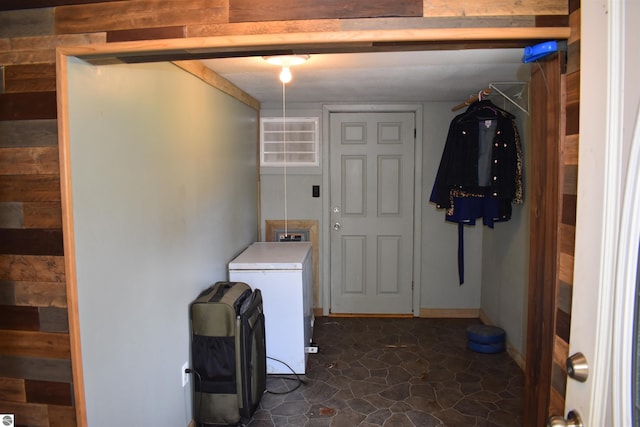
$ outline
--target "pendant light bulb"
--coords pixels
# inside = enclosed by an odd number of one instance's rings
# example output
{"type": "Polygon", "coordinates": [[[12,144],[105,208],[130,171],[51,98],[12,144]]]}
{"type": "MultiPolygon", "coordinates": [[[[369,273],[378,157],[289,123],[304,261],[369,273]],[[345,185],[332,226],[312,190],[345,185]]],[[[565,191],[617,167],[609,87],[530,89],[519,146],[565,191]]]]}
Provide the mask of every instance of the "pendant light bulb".
{"type": "Polygon", "coordinates": [[[283,66],[281,72],[279,76],[281,82],[285,84],[290,82],[292,80],[292,76],[290,68],[287,66],[283,66]]]}

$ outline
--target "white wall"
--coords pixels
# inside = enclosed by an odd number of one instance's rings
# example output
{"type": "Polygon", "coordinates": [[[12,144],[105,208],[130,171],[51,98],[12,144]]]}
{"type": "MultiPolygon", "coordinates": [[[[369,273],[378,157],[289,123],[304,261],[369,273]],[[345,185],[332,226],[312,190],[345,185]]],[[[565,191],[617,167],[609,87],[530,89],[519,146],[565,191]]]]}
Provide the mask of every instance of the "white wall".
{"type": "MultiPolygon", "coordinates": [[[[286,180],[287,196],[287,219],[304,220],[319,220],[319,235],[322,235],[322,200],[328,190],[322,187],[322,166],[312,168],[308,167],[302,168],[288,167],[286,180]],[[312,198],[312,185],[320,185],[320,197],[312,198]]],[[[283,168],[271,168],[261,168],[261,190],[262,230],[264,239],[264,220],[284,220],[284,194],[285,182],[283,168]]],[[[287,108],[287,117],[316,117],[320,118],[319,127],[319,140],[322,141],[322,104],[289,104],[287,108]]],[[[282,117],[282,108],[264,103],[260,113],[261,117],[282,117]]],[[[323,248],[319,248],[320,254],[323,248]]]]}
{"type": "Polygon", "coordinates": [[[95,67],[72,58],[69,62],[69,105],[74,226],[75,240],[81,337],[88,424],[95,427],[118,425],[186,426],[191,419],[191,391],[181,385],[181,367],[189,358],[189,332],[188,305],[203,288],[216,281],[227,279],[227,262],[257,238],[257,186],[256,161],[257,113],[170,64],[111,65],[95,67]]]}
{"type": "MultiPolygon", "coordinates": [[[[481,303],[482,227],[467,227],[465,231],[465,267],[466,277],[464,286],[459,286],[457,268],[457,225],[444,221],[444,211],[438,210],[428,200],[443,150],[450,120],[458,113],[451,112],[451,106],[457,102],[432,102],[423,104],[424,139],[421,143],[423,148],[422,229],[422,260],[421,307],[431,309],[467,308],[478,309],[481,303]]],[[[318,219],[320,237],[324,231],[322,220],[322,199],[328,196],[328,189],[322,187],[321,166],[317,171],[311,170],[299,171],[288,167],[287,192],[288,219],[318,219]],[[321,185],[320,198],[311,198],[311,185],[321,185]]],[[[280,171],[261,172],[262,220],[283,218],[283,177],[280,171]]],[[[319,117],[322,122],[322,103],[287,104],[287,116],[319,117]]],[[[276,105],[264,104],[261,113],[262,117],[281,116],[281,108],[276,105]]],[[[322,292],[328,288],[328,280],[321,275],[320,279],[321,287],[320,304],[323,300],[322,292]]],[[[320,250],[320,267],[324,261],[322,246],[320,250]]]]}
{"type": "MultiPolygon", "coordinates": [[[[428,201],[444,147],[450,122],[460,111],[452,112],[450,108],[458,102],[423,102],[423,131],[422,232],[421,237],[422,253],[421,308],[428,310],[463,309],[481,310],[489,321],[505,329],[509,342],[517,352],[524,356],[526,340],[529,239],[529,215],[527,170],[529,169],[528,118],[524,113],[495,96],[494,103],[517,115],[517,125],[521,135],[525,164],[525,202],[521,205],[514,205],[511,222],[496,223],[494,230],[483,226],[480,220],[475,227],[465,227],[464,235],[465,253],[465,284],[459,285],[457,265],[457,224],[446,222],[444,211],[436,209],[434,204],[428,201]]],[[[319,234],[323,234],[322,213],[322,198],[328,196],[328,189],[321,188],[321,198],[311,198],[311,185],[322,185],[321,166],[317,171],[288,169],[287,190],[288,219],[317,219],[320,224],[319,234]]],[[[284,210],[284,180],[280,169],[261,173],[262,219],[282,219],[284,210]]],[[[288,104],[287,116],[309,116],[322,118],[322,104],[288,104]]],[[[264,105],[260,115],[265,117],[282,115],[278,105],[264,105]]],[[[328,288],[328,279],[321,277],[321,292],[328,288]]]]}
{"type": "Polygon", "coordinates": [[[458,245],[458,224],[445,221],[445,213],[443,209],[438,210],[429,199],[446,140],[450,121],[463,111],[452,112],[451,109],[458,101],[424,103],[423,179],[422,200],[423,204],[422,233],[422,290],[421,307],[428,309],[476,309],[480,308],[482,275],[482,237],[485,230],[479,221],[476,226],[465,226],[464,235],[464,248],[465,278],[463,286],[459,284],[457,257],[458,245]]]}
{"type": "Polygon", "coordinates": [[[531,148],[527,117],[523,113],[507,104],[503,105],[496,100],[496,104],[512,113],[517,117],[516,121],[521,137],[524,159],[524,202],[520,205],[512,205],[513,213],[510,222],[496,223],[493,229],[484,229],[482,248],[482,280],[481,309],[489,322],[505,329],[507,342],[524,358],[526,351],[527,316],[528,298],[529,260],[530,225],[529,180],[527,174],[531,164],[529,155],[531,148]]]}

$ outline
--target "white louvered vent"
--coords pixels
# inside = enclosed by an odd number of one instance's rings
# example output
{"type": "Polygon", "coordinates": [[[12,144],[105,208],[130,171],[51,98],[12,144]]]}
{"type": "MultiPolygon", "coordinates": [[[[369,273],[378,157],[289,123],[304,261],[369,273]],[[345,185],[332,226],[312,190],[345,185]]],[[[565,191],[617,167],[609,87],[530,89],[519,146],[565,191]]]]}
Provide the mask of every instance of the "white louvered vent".
{"type": "Polygon", "coordinates": [[[292,167],[319,166],[318,118],[300,117],[287,117],[285,121],[280,117],[266,117],[261,119],[261,137],[260,152],[261,158],[260,162],[261,166],[270,167],[292,167]]]}

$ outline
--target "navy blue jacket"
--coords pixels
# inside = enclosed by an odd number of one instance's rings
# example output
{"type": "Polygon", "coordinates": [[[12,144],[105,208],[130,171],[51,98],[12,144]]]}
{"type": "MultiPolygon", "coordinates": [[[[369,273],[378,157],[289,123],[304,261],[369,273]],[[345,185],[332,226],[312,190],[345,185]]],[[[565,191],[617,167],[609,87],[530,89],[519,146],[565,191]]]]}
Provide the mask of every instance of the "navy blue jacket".
{"type": "Polygon", "coordinates": [[[451,122],[445,146],[430,198],[440,208],[446,209],[446,220],[458,223],[458,269],[460,284],[464,284],[464,248],[463,229],[465,224],[474,225],[477,218],[483,218],[483,223],[491,228],[496,221],[508,221],[511,217],[512,203],[523,203],[522,174],[523,167],[521,143],[513,115],[497,107],[487,100],[472,104],[465,113],[455,117],[451,122]]]}
{"type": "Polygon", "coordinates": [[[513,115],[495,106],[488,100],[473,103],[466,112],[455,117],[450,125],[445,146],[430,198],[439,207],[447,210],[447,215],[451,217],[455,215],[455,201],[460,198],[473,197],[489,197],[497,200],[500,210],[500,220],[510,219],[511,203],[522,203],[523,198],[522,175],[522,150],[519,136],[513,115]]]}

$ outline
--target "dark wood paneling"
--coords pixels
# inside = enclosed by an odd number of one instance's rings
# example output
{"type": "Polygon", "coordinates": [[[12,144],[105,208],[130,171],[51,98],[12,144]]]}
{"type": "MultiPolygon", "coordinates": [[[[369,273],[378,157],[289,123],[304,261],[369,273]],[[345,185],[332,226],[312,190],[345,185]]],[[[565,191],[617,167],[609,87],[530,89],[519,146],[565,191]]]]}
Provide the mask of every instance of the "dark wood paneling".
{"type": "Polygon", "coordinates": [[[578,169],[577,165],[565,165],[563,171],[564,176],[563,183],[563,191],[564,195],[577,195],[577,187],[578,169]]]}
{"type": "Polygon", "coordinates": [[[80,7],[72,6],[56,8],[56,33],[72,34],[102,31],[129,30],[202,24],[228,24],[228,4],[226,0],[195,0],[186,2],[179,0],[158,1],[154,0],[132,0],[110,3],[106,2],[93,4],[80,7]]]}
{"type": "Polygon", "coordinates": [[[15,402],[0,402],[0,411],[3,413],[13,413],[18,421],[17,427],[32,426],[49,426],[48,411],[47,405],[43,404],[38,404],[15,402]]]}
{"type": "Polygon", "coordinates": [[[0,283],[0,305],[15,305],[15,292],[14,283],[10,281],[2,280],[0,283]]]}
{"type": "Polygon", "coordinates": [[[561,253],[573,256],[575,251],[575,227],[576,226],[562,223],[560,230],[560,249],[561,253]]]}
{"type": "Polygon", "coordinates": [[[574,103],[576,104],[567,105],[566,112],[566,127],[567,135],[579,134],[579,118],[580,110],[579,103],[574,103]]]}
{"type": "Polygon", "coordinates": [[[184,26],[174,26],[172,27],[151,28],[143,29],[129,30],[111,31],[107,32],[107,42],[118,42],[142,40],[152,40],[178,38],[184,38],[186,34],[186,30],[184,26]]]}
{"type": "Polygon", "coordinates": [[[567,377],[566,368],[554,362],[552,372],[552,386],[559,394],[564,395],[566,391],[566,387],[567,377]]]}
{"type": "Polygon", "coordinates": [[[567,15],[567,4],[566,0],[514,0],[505,1],[485,0],[464,1],[443,0],[426,0],[424,3],[424,16],[468,16],[481,17],[489,15],[499,16],[514,15],[567,15]]]}
{"type": "Polygon", "coordinates": [[[372,0],[365,2],[353,0],[326,0],[321,2],[310,0],[300,0],[293,2],[285,0],[229,0],[229,23],[289,20],[327,19],[364,18],[389,17],[423,17],[423,0],[399,0],[392,2],[385,0],[372,0]]]}
{"type": "Polygon", "coordinates": [[[581,0],[568,0],[569,4],[569,13],[571,13],[575,12],[579,10],[581,5],[581,0]]]}
{"type": "Polygon", "coordinates": [[[25,381],[21,379],[8,378],[4,378],[0,377],[0,401],[26,402],[25,381]]]}
{"type": "Polygon", "coordinates": [[[0,255],[0,280],[34,282],[65,282],[64,265],[63,257],[47,256],[5,255],[0,255]]]}
{"type": "Polygon", "coordinates": [[[76,420],[75,411],[73,407],[68,406],[48,405],[49,427],[76,427],[76,420]]]}
{"type": "Polygon", "coordinates": [[[0,228],[23,228],[24,224],[23,211],[23,204],[19,202],[0,202],[0,228]]]}
{"type": "Polygon", "coordinates": [[[68,383],[72,381],[71,364],[69,360],[46,358],[10,356],[0,355],[0,377],[14,378],[32,380],[59,382],[66,382],[68,383]]]}
{"type": "Polygon", "coordinates": [[[255,22],[226,24],[228,23],[192,25],[187,26],[186,31],[187,37],[200,37],[209,36],[232,35],[265,34],[269,34],[276,33],[284,28],[289,32],[325,32],[338,31],[341,23],[337,20],[306,20],[304,21],[296,21],[284,22],[280,21],[272,22],[255,22]]]}
{"type": "Polygon", "coordinates": [[[4,283],[12,283],[13,300],[15,305],[31,306],[38,307],[59,307],[63,308],[67,307],[66,292],[65,283],[59,282],[39,282],[17,281],[4,283]]]}
{"type": "Polygon", "coordinates": [[[45,8],[64,5],[72,5],[114,1],[124,1],[122,0],[3,0],[0,4],[0,10],[13,10],[37,8],[45,8]]]}
{"type": "Polygon", "coordinates": [[[70,355],[69,338],[68,334],[51,333],[31,331],[4,330],[0,329],[0,348],[4,349],[3,354],[13,356],[25,356],[41,358],[49,357],[59,359],[69,359],[70,355]]]}
{"type": "MultiPolygon", "coordinates": [[[[23,10],[7,11],[0,13],[0,38],[6,38],[27,37],[51,35],[54,33],[54,16],[53,9],[31,9],[29,10],[23,10]]],[[[5,0],[0,3],[0,10],[2,12],[5,0]]]]}
{"type": "Polygon", "coordinates": [[[27,380],[25,384],[26,393],[28,402],[37,403],[71,406],[72,402],[71,395],[71,384],[65,383],[27,380]]]}
{"type": "Polygon", "coordinates": [[[580,54],[581,44],[580,41],[569,44],[567,49],[568,53],[567,69],[567,73],[572,73],[578,71],[580,68],[579,60],[580,62],[580,54]]]}
{"type": "Polygon", "coordinates": [[[547,15],[543,16],[535,16],[535,27],[567,27],[569,24],[569,19],[567,15],[547,15]]]}
{"type": "Polygon", "coordinates": [[[0,121],[0,147],[32,147],[57,146],[57,122],[54,118],[49,120],[27,120],[5,121],[0,121]]]}
{"type": "Polygon", "coordinates": [[[62,229],[0,229],[0,254],[27,255],[41,255],[64,256],[62,229]]]}
{"type": "Polygon", "coordinates": [[[564,165],[578,165],[579,145],[579,137],[578,133],[573,135],[566,135],[563,148],[563,159],[564,165]]]}
{"type": "Polygon", "coordinates": [[[56,91],[56,71],[55,64],[28,64],[26,65],[14,65],[5,67],[5,92],[21,92],[56,91]]]}
{"type": "Polygon", "coordinates": [[[3,176],[0,180],[0,202],[14,202],[18,201],[31,202],[51,202],[55,201],[59,202],[61,198],[59,175],[15,175],[13,176],[3,176]]]}
{"type": "Polygon", "coordinates": [[[558,289],[558,296],[557,303],[558,309],[563,311],[569,314],[571,313],[572,295],[573,290],[573,286],[560,281],[558,289]]]}
{"type": "MultiPolygon", "coordinates": [[[[535,27],[535,17],[531,16],[492,16],[474,17],[455,17],[422,17],[396,18],[392,19],[382,18],[336,20],[339,24],[341,30],[374,30],[382,27],[386,29],[411,29],[434,28],[488,28],[511,27],[535,27]]],[[[440,49],[446,48],[446,43],[440,49]]],[[[325,20],[320,22],[334,22],[325,20]]],[[[301,21],[295,21],[291,24],[294,24],[301,21]]]]}
{"type": "Polygon", "coordinates": [[[62,229],[61,212],[61,204],[58,202],[29,202],[25,203],[19,202],[0,202],[0,228],[9,228],[20,229],[24,228],[55,229],[62,229]]]}
{"type": "Polygon", "coordinates": [[[0,306],[0,329],[22,330],[33,331],[38,331],[40,323],[38,309],[34,307],[1,306],[0,306]]]}
{"type": "Polygon", "coordinates": [[[12,175],[55,174],[59,173],[59,159],[57,146],[51,146],[47,147],[29,147],[7,148],[0,148],[0,175],[12,175]]]}
{"type": "Polygon", "coordinates": [[[25,37],[9,39],[0,39],[0,63],[6,65],[31,64],[37,64],[41,63],[54,64],[56,61],[56,47],[87,45],[106,42],[106,35],[102,32],[95,33],[70,34],[36,37],[25,37]]]}
{"type": "MultiPolygon", "coordinates": [[[[569,23],[571,30],[566,57],[566,75],[564,79],[563,97],[564,101],[564,133],[563,137],[561,179],[563,186],[560,217],[561,221],[559,240],[560,250],[560,270],[559,279],[555,284],[558,297],[556,306],[554,358],[556,364],[563,363],[569,355],[569,348],[571,325],[571,308],[573,293],[573,280],[575,244],[575,228],[576,212],[579,133],[580,71],[580,51],[581,21],[578,1],[569,0],[569,23]]],[[[554,374],[551,389],[551,400],[549,406],[548,415],[556,415],[564,413],[567,375],[563,366],[558,365],[559,369],[554,374]]]]}
{"type": "MultiPolygon", "coordinates": [[[[488,17],[445,17],[427,18],[417,17],[388,19],[387,18],[351,19],[326,19],[295,21],[273,21],[201,25],[191,25],[187,27],[187,37],[195,37],[229,35],[268,34],[282,32],[284,28],[288,32],[319,32],[376,30],[382,28],[389,30],[396,29],[453,28],[474,28],[523,27],[535,27],[535,18],[530,16],[490,16],[488,17]]],[[[464,48],[464,43],[442,43],[432,43],[432,49],[442,50],[446,48],[457,49],[464,48]]],[[[469,44],[482,48],[500,44],[504,47],[509,47],[506,41],[489,41],[481,43],[477,41],[469,44]]],[[[515,47],[522,47],[528,44],[519,41],[515,47]]],[[[417,48],[426,48],[427,44],[417,48]]]]}
{"type": "MultiPolygon", "coordinates": [[[[580,74],[579,70],[572,73],[568,73],[566,77],[566,99],[567,105],[575,105],[579,103],[580,95],[580,74]]],[[[578,132],[567,132],[567,134],[572,134],[578,132]]]]}
{"type": "Polygon", "coordinates": [[[0,94],[0,120],[20,120],[43,119],[53,119],[57,118],[56,92],[31,92],[29,93],[8,93],[0,94]]]}
{"type": "Polygon", "coordinates": [[[68,317],[66,308],[44,307],[38,308],[40,324],[39,326],[41,331],[46,332],[57,332],[68,333],[69,331],[68,317]]]}
{"type": "Polygon", "coordinates": [[[25,228],[62,228],[61,202],[25,202],[23,205],[23,224],[25,228]]]}
{"type": "MultiPolygon", "coordinates": [[[[30,10],[16,10],[0,15],[0,63],[6,66],[6,92],[16,97],[0,97],[0,147],[54,147],[57,143],[53,66],[56,47],[97,43],[120,41],[185,37],[184,28],[189,36],[202,35],[282,33],[288,32],[422,28],[511,27],[534,26],[537,14],[537,24],[551,25],[562,20],[541,15],[565,15],[566,0],[526,0],[497,3],[493,0],[463,1],[439,0],[401,0],[394,2],[375,0],[371,2],[330,0],[323,2],[271,0],[239,0],[234,3],[246,6],[243,12],[256,16],[254,22],[230,24],[228,0],[128,0],[124,1],[70,0],[3,0],[0,10],[39,8],[30,10]],[[39,108],[33,101],[31,92],[49,93],[50,99],[46,108],[39,108]],[[326,19],[326,15],[341,18],[381,16],[411,16],[411,18],[377,19],[326,19]],[[422,19],[423,11],[433,5],[438,18],[422,19]],[[265,22],[264,11],[271,11],[278,20],[265,22]],[[283,21],[289,13],[296,20],[309,16],[307,21],[283,21]],[[50,123],[46,131],[43,123],[50,123]]],[[[3,329],[0,333],[0,346],[16,356],[0,355],[0,377],[50,382],[63,384],[30,383],[29,402],[0,403],[0,412],[13,412],[24,425],[59,427],[76,427],[76,422],[71,400],[71,370],[65,334],[49,333],[65,328],[66,296],[64,266],[62,256],[0,255],[0,304],[22,307],[39,308],[40,330],[36,335],[21,334],[8,337],[3,329]],[[40,357],[26,355],[36,352],[40,357]],[[47,359],[52,355],[61,359],[47,359]]],[[[17,203],[22,205],[22,218],[13,217],[11,228],[61,229],[59,177],[52,162],[34,158],[33,164],[43,165],[24,168],[32,163],[5,165],[6,176],[0,176],[0,202],[11,202],[15,216],[17,203]]],[[[473,42],[446,45],[455,48],[491,47],[488,42],[473,42]]],[[[434,43],[422,47],[436,49],[443,46],[434,43]]],[[[389,49],[381,44],[371,49],[389,49]]],[[[79,399],[81,417],[85,408],[79,399]]]]}
{"type": "Polygon", "coordinates": [[[556,335],[561,338],[566,342],[570,342],[570,336],[571,316],[563,310],[557,310],[556,315],[556,335]]]}
{"type": "Polygon", "coordinates": [[[576,222],[576,214],[577,200],[577,196],[572,194],[566,194],[562,196],[562,205],[561,220],[563,224],[575,226],[576,222]]]}
{"type": "Polygon", "coordinates": [[[567,91],[566,132],[567,135],[574,135],[580,133],[580,71],[575,72],[567,75],[567,91]]]}

